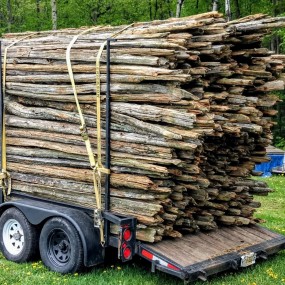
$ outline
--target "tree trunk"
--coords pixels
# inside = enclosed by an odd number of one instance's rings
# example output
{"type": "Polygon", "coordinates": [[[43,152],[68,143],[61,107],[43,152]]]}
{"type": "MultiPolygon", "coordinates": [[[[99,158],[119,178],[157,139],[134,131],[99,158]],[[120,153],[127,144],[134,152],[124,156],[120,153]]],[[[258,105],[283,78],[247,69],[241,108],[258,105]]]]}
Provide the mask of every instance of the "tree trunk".
{"type": "Polygon", "coordinates": [[[184,0],[177,0],[176,13],[176,18],[179,18],[181,14],[182,6],[184,2],[184,0]]]}
{"type": "Polygon", "coordinates": [[[11,2],[10,0],[7,0],[7,26],[8,32],[11,32],[12,19],[12,15],[11,2]]]}
{"type": "Polygon", "coordinates": [[[271,38],[271,41],[270,48],[274,53],[279,54],[280,52],[280,39],[278,35],[279,34],[274,33],[271,38]]]}
{"type": "Polygon", "coordinates": [[[241,13],[239,4],[239,0],[234,0],[235,8],[235,15],[236,19],[240,18],[241,17],[241,13]]]}
{"type": "Polygon", "coordinates": [[[157,19],[158,9],[159,11],[158,4],[158,0],[155,0],[155,6],[154,19],[157,19]]]}
{"type": "Polygon", "coordinates": [[[196,0],[196,9],[200,8],[199,7],[199,0],[196,0]]]}
{"type": "Polygon", "coordinates": [[[40,17],[40,0],[36,0],[36,8],[37,22],[37,30],[39,31],[41,30],[40,17]]]}
{"type": "Polygon", "coordinates": [[[213,7],[212,11],[218,11],[218,0],[213,0],[213,7]]]}
{"type": "Polygon", "coordinates": [[[51,0],[52,17],[52,29],[55,30],[57,29],[57,5],[56,0],[51,0]]]}
{"type": "MultiPolygon", "coordinates": [[[[280,43],[280,39],[277,33],[276,32],[272,34],[271,40],[270,49],[276,53],[279,54],[280,50],[280,46],[279,48],[280,43]]],[[[281,13],[279,0],[272,0],[274,16],[276,17],[279,13],[281,13]]]]}
{"type": "Polygon", "coordinates": [[[152,10],[152,2],[153,1],[149,0],[149,19],[152,20],[153,19],[152,10]]]}
{"type": "Polygon", "coordinates": [[[225,0],[225,13],[228,21],[232,20],[231,19],[231,11],[230,0],[225,0]]]}
{"type": "Polygon", "coordinates": [[[172,7],[171,2],[173,1],[169,0],[166,0],[166,1],[168,5],[168,16],[172,18],[174,16],[173,13],[172,9],[171,5],[172,7]]]}

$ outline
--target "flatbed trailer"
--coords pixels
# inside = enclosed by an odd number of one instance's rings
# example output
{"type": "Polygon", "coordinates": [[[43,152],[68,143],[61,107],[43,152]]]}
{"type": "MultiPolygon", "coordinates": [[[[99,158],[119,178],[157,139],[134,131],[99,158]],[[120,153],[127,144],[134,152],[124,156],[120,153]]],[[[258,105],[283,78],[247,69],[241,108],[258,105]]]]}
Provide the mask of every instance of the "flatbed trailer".
{"type": "MultiPolygon", "coordinates": [[[[27,235],[24,223],[17,220],[17,215],[13,218],[15,224],[19,223],[22,228],[19,232],[13,231],[10,239],[3,245],[3,236],[5,232],[1,226],[4,213],[8,211],[20,211],[31,225],[38,229],[38,234],[35,238],[39,244],[41,255],[44,262],[50,269],[62,273],[73,272],[73,268],[66,270],[66,263],[60,259],[62,254],[71,262],[73,258],[71,252],[75,252],[76,259],[79,255],[77,251],[82,252],[83,265],[89,267],[103,263],[109,257],[104,255],[106,248],[113,247],[118,249],[118,258],[124,261],[130,261],[135,254],[150,262],[152,272],[158,270],[177,277],[187,282],[201,280],[206,281],[209,276],[231,269],[237,270],[254,264],[259,260],[266,260],[268,256],[285,249],[285,236],[274,232],[258,225],[253,225],[241,227],[224,227],[208,232],[199,232],[195,234],[188,234],[176,239],[166,239],[160,242],[151,244],[135,240],[136,228],[136,222],[134,218],[120,216],[106,211],[103,215],[105,220],[118,225],[118,235],[108,233],[105,245],[100,245],[99,232],[94,225],[91,216],[92,210],[37,199],[18,193],[14,193],[9,202],[1,202],[0,207],[0,228],[2,239],[0,236],[0,245],[4,254],[8,259],[21,262],[27,259],[17,259],[18,251],[8,250],[17,239],[21,242],[21,237],[16,236],[20,232],[26,240],[27,235]],[[42,243],[43,228],[53,220],[59,218],[65,220],[73,226],[82,243],[82,250],[78,250],[78,245],[72,242],[71,232],[60,236],[57,240],[52,238],[51,234],[47,233],[46,244],[42,243]],[[127,229],[131,231],[131,238],[124,239],[124,233],[127,229]],[[59,251],[59,244],[69,244],[68,254],[63,246],[59,251]],[[130,254],[124,255],[125,248],[130,249],[130,254]],[[46,261],[47,257],[51,260],[46,261]]],[[[49,232],[63,233],[64,229],[56,227],[49,232]]],[[[21,248],[25,249],[24,241],[21,248]]]]}
{"type": "MultiPolygon", "coordinates": [[[[110,247],[117,248],[118,258],[124,262],[131,260],[133,256],[137,255],[149,261],[153,272],[159,270],[189,282],[199,279],[206,280],[209,276],[226,270],[243,268],[254,264],[256,260],[263,259],[285,248],[285,236],[276,233],[256,225],[244,227],[225,227],[209,232],[201,232],[186,235],[178,239],[166,239],[158,243],[150,244],[136,240],[136,218],[119,215],[110,211],[110,175],[106,175],[105,192],[105,206],[98,219],[96,210],[83,208],[77,206],[39,198],[13,190],[13,186],[7,193],[4,186],[8,176],[1,174],[2,189],[0,193],[0,248],[6,258],[16,262],[26,262],[39,252],[44,264],[53,271],[64,273],[70,273],[78,271],[83,267],[89,267],[101,264],[109,257],[105,255],[106,249],[110,247]],[[100,235],[98,220],[104,224],[104,244],[100,235]],[[111,233],[110,229],[112,224],[117,226],[117,234],[111,233]]],[[[107,40],[107,83],[106,106],[106,169],[110,168],[110,40],[107,40]]],[[[0,87],[0,126],[1,142],[3,139],[3,96],[0,87]]],[[[2,144],[0,144],[0,161],[2,161],[2,144]]]]}

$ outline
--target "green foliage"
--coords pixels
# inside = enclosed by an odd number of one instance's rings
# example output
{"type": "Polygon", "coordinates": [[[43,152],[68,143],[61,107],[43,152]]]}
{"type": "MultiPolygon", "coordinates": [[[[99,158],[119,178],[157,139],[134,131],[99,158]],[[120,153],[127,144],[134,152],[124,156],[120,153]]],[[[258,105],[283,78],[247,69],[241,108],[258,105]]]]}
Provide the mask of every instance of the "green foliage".
{"type": "MultiPolygon", "coordinates": [[[[117,25],[141,21],[147,21],[157,19],[163,19],[175,16],[177,0],[79,0],[57,0],[57,6],[58,28],[74,27],[107,24],[117,25]]],[[[51,0],[0,0],[0,33],[11,31],[15,32],[31,30],[44,30],[51,29],[52,25],[51,20],[51,0]]],[[[231,0],[233,18],[240,17],[255,13],[267,13],[273,15],[278,15],[285,12],[284,0],[231,0]]],[[[212,0],[185,0],[183,4],[181,16],[185,16],[190,15],[207,12],[212,10],[212,0]]],[[[219,11],[224,12],[224,0],[219,0],[219,11]]],[[[284,31],[281,31],[280,37],[284,39],[284,31]]]]}
{"type": "Polygon", "coordinates": [[[280,148],[285,150],[285,104],[285,94],[284,90],[283,92],[279,91],[281,92],[276,92],[276,93],[283,102],[279,102],[276,107],[278,111],[278,113],[275,119],[276,123],[277,123],[273,129],[273,134],[274,136],[273,143],[275,147],[280,148]]]}
{"type": "Polygon", "coordinates": [[[283,91],[277,91],[273,94],[277,95],[283,102],[285,99],[285,92],[283,91]]]}
{"type": "Polygon", "coordinates": [[[280,39],[280,50],[283,54],[285,51],[285,30],[284,28],[282,29],[278,29],[276,32],[276,33],[280,39]]]}
{"type": "Polygon", "coordinates": [[[284,137],[276,136],[274,146],[281,149],[285,150],[285,139],[284,137]]]}

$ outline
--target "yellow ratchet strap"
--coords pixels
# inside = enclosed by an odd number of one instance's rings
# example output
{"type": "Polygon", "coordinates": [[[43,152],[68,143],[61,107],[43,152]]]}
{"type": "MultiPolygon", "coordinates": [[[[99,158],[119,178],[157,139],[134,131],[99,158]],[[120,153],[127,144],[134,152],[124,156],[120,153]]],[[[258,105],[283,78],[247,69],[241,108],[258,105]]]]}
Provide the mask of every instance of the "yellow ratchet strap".
{"type": "MultiPolygon", "coordinates": [[[[9,173],[7,171],[7,164],[6,143],[6,136],[5,115],[5,108],[3,108],[3,116],[2,137],[2,172],[0,173],[1,185],[0,187],[2,188],[4,198],[6,201],[7,194],[8,196],[11,192],[11,177],[9,173]]],[[[8,49],[13,46],[17,44],[17,43],[35,35],[39,33],[38,32],[36,33],[32,33],[21,38],[15,41],[6,47],[4,51],[3,68],[3,81],[2,83],[3,97],[4,99],[6,92],[6,79],[7,61],[7,57],[8,49]]]]}
{"type": "MultiPolygon", "coordinates": [[[[99,228],[100,232],[100,240],[103,247],[105,243],[104,232],[104,225],[102,221],[102,212],[101,189],[101,173],[110,174],[110,169],[105,168],[102,164],[101,145],[101,113],[100,90],[100,58],[106,42],[101,46],[97,56],[96,65],[96,98],[97,106],[96,110],[97,116],[97,163],[93,152],[87,129],[85,119],[82,112],[79,101],[75,82],[72,67],[70,55],[72,46],[77,40],[81,35],[86,34],[94,30],[98,29],[98,27],[94,27],[87,30],[83,31],[78,35],[74,36],[68,47],[66,51],[66,61],[71,83],[78,112],[80,119],[81,124],[80,129],[82,137],[85,143],[91,167],[93,171],[93,178],[95,197],[96,201],[97,209],[94,210],[94,224],[99,228]],[[98,68],[99,70],[99,76],[98,73],[98,68]]],[[[114,37],[120,33],[131,26],[128,26],[111,36],[114,37]]]]}

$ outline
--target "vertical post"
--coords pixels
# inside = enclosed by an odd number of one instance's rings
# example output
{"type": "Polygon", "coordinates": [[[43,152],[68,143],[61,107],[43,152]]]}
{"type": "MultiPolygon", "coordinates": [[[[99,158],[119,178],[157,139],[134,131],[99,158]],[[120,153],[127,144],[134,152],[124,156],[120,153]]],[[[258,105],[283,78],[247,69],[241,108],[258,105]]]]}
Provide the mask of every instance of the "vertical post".
{"type": "MultiPolygon", "coordinates": [[[[0,169],[2,172],[2,154],[3,150],[2,146],[3,136],[3,123],[4,116],[3,118],[4,110],[4,103],[3,92],[3,88],[2,69],[2,43],[0,40],[0,139],[0,169]]],[[[0,191],[0,204],[4,202],[4,200],[3,191],[0,191]]]]}
{"type": "MultiPolygon", "coordinates": [[[[105,130],[106,134],[105,143],[105,167],[110,170],[110,134],[111,116],[110,95],[110,45],[111,39],[107,39],[106,51],[107,55],[106,86],[106,125],[105,130]]],[[[109,211],[110,209],[110,174],[106,174],[105,185],[105,211],[109,211]]],[[[106,246],[108,246],[109,242],[110,223],[106,218],[104,227],[106,246]]]]}

